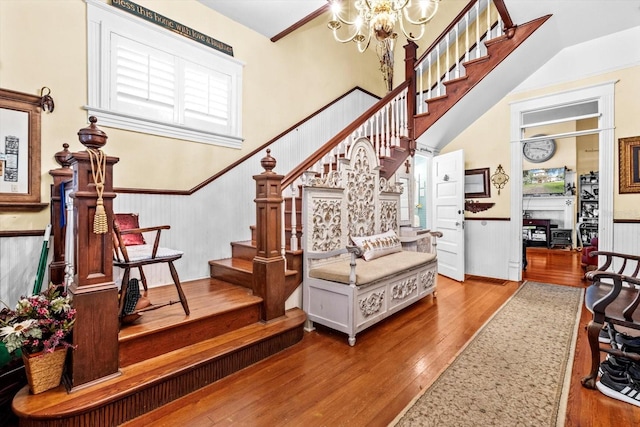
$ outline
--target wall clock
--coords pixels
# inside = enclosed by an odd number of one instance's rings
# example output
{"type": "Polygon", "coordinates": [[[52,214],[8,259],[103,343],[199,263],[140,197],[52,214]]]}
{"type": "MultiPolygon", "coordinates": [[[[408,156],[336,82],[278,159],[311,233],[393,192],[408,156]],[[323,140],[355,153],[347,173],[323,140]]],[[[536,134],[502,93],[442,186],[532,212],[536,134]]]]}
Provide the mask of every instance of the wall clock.
{"type": "MultiPolygon", "coordinates": [[[[540,163],[549,160],[555,154],[556,148],[556,141],[550,138],[539,140],[538,141],[526,142],[523,145],[523,156],[529,161],[535,163],[540,163]]],[[[536,135],[534,137],[541,137],[545,135],[536,135]]]]}

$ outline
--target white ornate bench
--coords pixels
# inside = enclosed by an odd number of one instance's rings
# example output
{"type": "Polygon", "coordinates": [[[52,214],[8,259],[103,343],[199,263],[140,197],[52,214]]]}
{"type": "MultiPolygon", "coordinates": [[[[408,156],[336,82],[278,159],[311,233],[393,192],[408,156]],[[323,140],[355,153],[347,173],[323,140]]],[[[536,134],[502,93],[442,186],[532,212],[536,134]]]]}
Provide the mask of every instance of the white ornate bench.
{"type": "MultiPolygon", "coordinates": [[[[369,140],[362,138],[353,144],[346,159],[342,160],[341,170],[328,173],[324,178],[309,177],[303,188],[303,214],[305,227],[303,235],[304,276],[303,283],[303,307],[308,317],[306,329],[313,330],[313,324],[317,323],[348,334],[349,345],[355,345],[356,334],[400,310],[435,292],[437,277],[437,262],[434,247],[430,253],[403,250],[399,237],[399,221],[401,185],[389,182],[379,176],[378,160],[369,140]]],[[[442,234],[435,232],[432,239],[442,234]]]]}

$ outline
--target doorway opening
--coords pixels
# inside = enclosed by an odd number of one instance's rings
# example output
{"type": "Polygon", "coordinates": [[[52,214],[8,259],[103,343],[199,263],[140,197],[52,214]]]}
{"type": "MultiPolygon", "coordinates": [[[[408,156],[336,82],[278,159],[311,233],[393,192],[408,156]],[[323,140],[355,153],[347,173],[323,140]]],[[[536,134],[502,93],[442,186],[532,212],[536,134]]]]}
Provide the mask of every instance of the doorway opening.
{"type": "MultiPolygon", "coordinates": [[[[598,172],[598,204],[596,230],[601,250],[612,247],[613,209],[613,157],[614,153],[613,110],[614,82],[542,97],[511,104],[511,155],[512,163],[511,220],[509,274],[509,280],[521,280],[523,261],[523,225],[527,225],[525,217],[533,204],[542,204],[550,212],[558,208],[549,208],[559,201],[564,202],[562,226],[571,231],[573,246],[578,242],[576,232],[582,237],[578,224],[587,217],[586,204],[581,208],[578,191],[582,172],[598,172]],[[563,191],[552,193],[549,189],[547,195],[524,195],[526,177],[523,172],[537,169],[556,169],[564,169],[563,191]],[[597,156],[597,168],[595,171],[592,163],[578,164],[578,155],[597,156]],[[525,158],[525,147],[530,147],[529,160],[525,158]],[[571,194],[575,184],[576,195],[571,194]]],[[[546,244],[551,238],[551,219],[544,226],[546,244]]],[[[543,233],[537,233],[536,238],[541,239],[543,233]]]]}

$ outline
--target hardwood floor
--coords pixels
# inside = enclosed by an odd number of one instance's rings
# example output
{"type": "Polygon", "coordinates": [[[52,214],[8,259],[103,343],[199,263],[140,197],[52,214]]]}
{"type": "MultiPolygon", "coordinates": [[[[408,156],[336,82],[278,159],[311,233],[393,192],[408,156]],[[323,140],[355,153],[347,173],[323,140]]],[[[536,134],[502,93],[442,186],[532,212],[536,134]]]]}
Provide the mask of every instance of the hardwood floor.
{"type": "MultiPolygon", "coordinates": [[[[429,297],[358,335],[355,348],[348,346],[345,335],[321,328],[306,334],[300,343],[267,359],[133,421],[126,426],[178,426],[386,426],[424,388],[429,386],[453,359],[461,347],[516,290],[519,283],[474,279],[459,283],[440,276],[437,301],[429,297]]],[[[607,397],[596,391],[583,388],[579,380],[588,370],[588,349],[584,327],[589,319],[588,312],[583,309],[574,362],[566,421],[566,426],[627,426],[640,424],[640,408],[607,397]]],[[[529,264],[524,279],[571,286],[585,287],[576,251],[536,249],[529,250],[529,264]]]]}

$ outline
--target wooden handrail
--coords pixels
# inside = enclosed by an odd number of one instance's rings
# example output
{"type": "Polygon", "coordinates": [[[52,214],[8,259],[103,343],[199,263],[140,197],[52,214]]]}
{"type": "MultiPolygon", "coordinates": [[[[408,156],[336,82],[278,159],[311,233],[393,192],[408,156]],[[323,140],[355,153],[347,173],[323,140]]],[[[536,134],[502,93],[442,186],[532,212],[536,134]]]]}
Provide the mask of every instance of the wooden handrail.
{"type": "Polygon", "coordinates": [[[383,98],[367,110],[348,126],[323,145],[302,163],[297,166],[284,177],[282,183],[283,189],[290,185],[306,171],[319,161],[335,147],[343,141],[369,119],[375,113],[383,107],[409,86],[409,79],[390,92],[383,98]]]}

